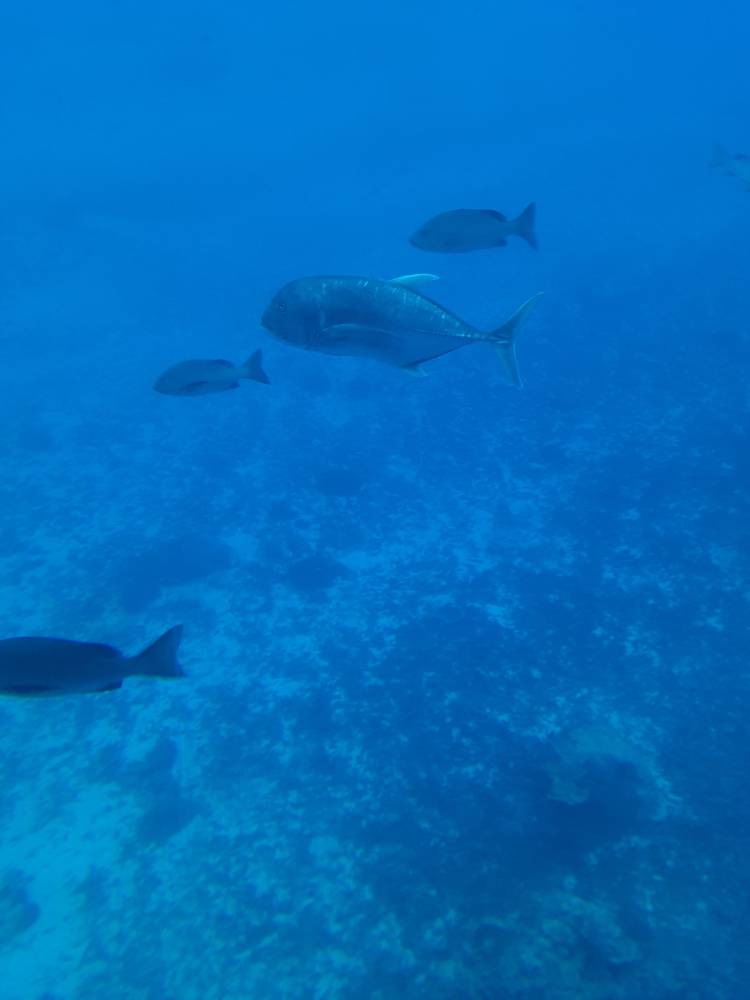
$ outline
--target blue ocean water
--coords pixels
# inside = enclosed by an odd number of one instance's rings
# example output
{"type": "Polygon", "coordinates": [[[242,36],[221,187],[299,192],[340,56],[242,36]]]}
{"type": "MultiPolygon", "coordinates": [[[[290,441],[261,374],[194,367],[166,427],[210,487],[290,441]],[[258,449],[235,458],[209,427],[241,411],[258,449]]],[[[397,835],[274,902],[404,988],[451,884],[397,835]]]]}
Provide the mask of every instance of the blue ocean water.
{"type": "Polygon", "coordinates": [[[750,997],[748,947],[750,503],[749,195],[740,179],[708,166],[715,143],[749,154],[746,5],[444,2],[349,4],[46,3],[1,8],[0,434],[2,438],[0,636],[48,635],[111,643],[130,653],[182,622],[185,681],[130,678],[119,692],[0,703],[0,1000],[392,1000],[624,1000],[750,997]],[[537,290],[546,295],[518,336],[523,391],[508,386],[493,351],[479,344],[433,362],[422,380],[375,362],[298,351],[265,335],[258,320],[279,285],[306,274],[397,275],[428,270],[440,276],[428,293],[483,330],[492,328],[537,290]],[[425,254],[407,236],[431,215],[454,208],[493,208],[512,216],[536,201],[540,251],[522,244],[458,255],[425,254]],[[155,376],[185,357],[243,359],[260,346],[271,383],[192,399],[155,394],[155,376]]]}

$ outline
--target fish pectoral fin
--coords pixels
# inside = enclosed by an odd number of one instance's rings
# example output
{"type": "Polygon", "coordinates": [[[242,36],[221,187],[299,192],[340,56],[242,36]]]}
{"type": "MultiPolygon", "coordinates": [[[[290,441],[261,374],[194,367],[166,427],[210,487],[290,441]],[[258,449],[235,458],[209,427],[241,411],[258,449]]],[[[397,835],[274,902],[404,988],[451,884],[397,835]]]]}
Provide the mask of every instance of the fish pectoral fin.
{"type": "Polygon", "coordinates": [[[416,287],[422,284],[439,280],[439,276],[429,273],[418,273],[412,274],[404,275],[390,279],[390,283],[400,285],[405,287],[412,288],[416,287]]]}
{"type": "Polygon", "coordinates": [[[326,354],[370,358],[396,367],[400,367],[421,361],[422,357],[416,357],[414,351],[405,346],[400,335],[391,330],[352,323],[332,325],[323,331],[324,336],[318,349],[326,354]]]}
{"type": "Polygon", "coordinates": [[[331,341],[345,341],[353,343],[373,343],[391,336],[390,332],[384,329],[353,323],[342,323],[325,327],[322,332],[331,341]]]}
{"type": "Polygon", "coordinates": [[[413,376],[420,377],[426,377],[428,373],[424,369],[421,362],[416,362],[403,365],[400,366],[401,370],[413,376]]]}

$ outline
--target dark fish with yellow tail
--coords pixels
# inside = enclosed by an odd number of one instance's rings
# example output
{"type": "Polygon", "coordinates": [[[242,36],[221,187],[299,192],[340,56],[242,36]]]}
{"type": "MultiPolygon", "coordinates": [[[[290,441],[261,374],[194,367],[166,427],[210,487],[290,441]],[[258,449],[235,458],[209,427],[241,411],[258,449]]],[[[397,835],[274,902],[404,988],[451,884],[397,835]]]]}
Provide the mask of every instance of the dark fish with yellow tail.
{"type": "Polygon", "coordinates": [[[185,360],[171,367],[161,374],[154,384],[154,389],[158,392],[170,395],[195,396],[225,391],[238,388],[241,380],[246,379],[266,384],[270,382],[262,366],[261,350],[256,350],[243,365],[238,366],[224,359],[204,360],[185,360]]]}
{"type": "Polygon", "coordinates": [[[177,660],[177,653],[183,627],[178,625],[167,631],[153,643],[134,656],[126,656],[110,645],[46,637],[22,637],[0,640],[0,694],[33,697],[102,692],[119,689],[126,678],[138,675],[166,678],[177,678],[185,675],[177,660]]]}
{"type": "Polygon", "coordinates": [[[427,251],[445,253],[461,253],[506,246],[510,236],[520,237],[536,250],[538,246],[534,228],[536,213],[535,203],[530,203],[516,219],[508,219],[501,213],[492,209],[458,209],[442,213],[432,218],[412,234],[410,241],[415,247],[427,251]]]}

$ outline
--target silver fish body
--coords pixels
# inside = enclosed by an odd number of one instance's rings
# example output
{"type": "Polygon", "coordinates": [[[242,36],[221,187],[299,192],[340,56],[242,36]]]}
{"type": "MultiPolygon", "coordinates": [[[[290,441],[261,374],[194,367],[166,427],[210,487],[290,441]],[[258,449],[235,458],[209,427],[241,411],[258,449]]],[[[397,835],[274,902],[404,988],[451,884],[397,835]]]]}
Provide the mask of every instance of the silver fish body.
{"type": "Polygon", "coordinates": [[[288,283],[275,295],[262,317],[262,325],[277,338],[301,348],[331,355],[371,358],[418,374],[422,364],[471,343],[488,342],[496,347],[514,384],[520,384],[515,358],[514,337],[516,329],[538,297],[529,300],[502,326],[488,333],[481,332],[441,305],[417,290],[414,284],[431,276],[418,275],[388,280],[354,276],[323,276],[304,278],[288,283]]]}

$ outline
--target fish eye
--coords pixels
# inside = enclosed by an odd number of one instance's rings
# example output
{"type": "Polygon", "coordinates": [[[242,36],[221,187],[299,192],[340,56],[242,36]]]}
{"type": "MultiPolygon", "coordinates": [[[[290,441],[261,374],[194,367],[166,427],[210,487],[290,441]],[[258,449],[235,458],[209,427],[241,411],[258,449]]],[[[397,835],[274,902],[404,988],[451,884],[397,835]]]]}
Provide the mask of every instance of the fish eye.
{"type": "Polygon", "coordinates": [[[285,302],[283,301],[278,301],[277,304],[277,308],[282,311],[285,311],[287,307],[285,302]]]}

